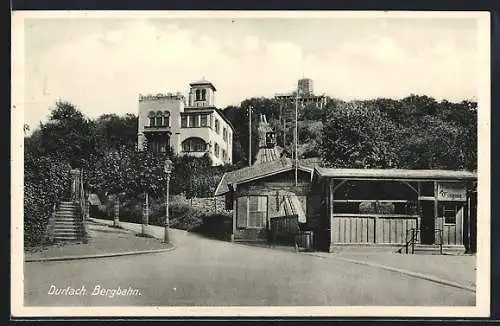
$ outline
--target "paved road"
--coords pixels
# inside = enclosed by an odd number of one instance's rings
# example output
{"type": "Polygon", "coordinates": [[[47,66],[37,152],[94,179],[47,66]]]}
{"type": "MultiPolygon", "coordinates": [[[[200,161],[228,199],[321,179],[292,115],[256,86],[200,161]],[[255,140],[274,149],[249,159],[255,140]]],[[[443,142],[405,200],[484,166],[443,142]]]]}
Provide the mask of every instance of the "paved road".
{"type": "Polygon", "coordinates": [[[345,305],[474,305],[476,297],[473,293],[375,268],[331,259],[327,259],[295,253],[255,247],[251,247],[206,239],[176,230],[172,237],[178,248],[172,252],[120,257],[61,262],[25,263],[25,306],[133,305],[140,306],[230,306],[345,305]],[[139,290],[131,295],[91,295],[97,285],[104,289],[120,288],[139,290]],[[72,287],[77,289],[85,286],[86,295],[48,295],[51,285],[60,288],[72,287]]]}

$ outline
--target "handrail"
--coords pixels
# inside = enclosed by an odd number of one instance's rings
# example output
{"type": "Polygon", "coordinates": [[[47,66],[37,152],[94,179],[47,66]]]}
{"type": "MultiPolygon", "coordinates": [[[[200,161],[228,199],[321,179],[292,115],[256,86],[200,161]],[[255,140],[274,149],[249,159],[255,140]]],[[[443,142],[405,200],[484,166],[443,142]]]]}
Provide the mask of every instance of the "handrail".
{"type": "MultiPolygon", "coordinates": [[[[416,243],[420,243],[422,242],[418,240],[418,236],[417,236],[420,231],[420,234],[422,230],[414,228],[413,228],[406,230],[406,241],[405,245],[406,253],[408,254],[410,250],[410,246],[412,255],[414,252],[415,245],[416,243]],[[411,233],[411,237],[408,241],[408,234],[411,233]]],[[[433,234],[439,234],[439,242],[435,241],[437,245],[439,245],[440,254],[443,254],[443,229],[435,229],[433,234]]]]}
{"type": "Polygon", "coordinates": [[[87,242],[88,233],[87,228],[87,198],[84,185],[83,174],[83,168],[80,173],[80,191],[79,195],[80,215],[82,224],[82,235],[85,242],[87,242]]]}

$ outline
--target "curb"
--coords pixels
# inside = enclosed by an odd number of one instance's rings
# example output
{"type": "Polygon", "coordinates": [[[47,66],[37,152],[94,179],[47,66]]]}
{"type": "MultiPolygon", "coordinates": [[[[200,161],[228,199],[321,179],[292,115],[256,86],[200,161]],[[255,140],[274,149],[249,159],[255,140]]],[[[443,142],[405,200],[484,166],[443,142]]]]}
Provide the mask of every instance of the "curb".
{"type": "Polygon", "coordinates": [[[169,248],[150,250],[139,251],[121,252],[117,253],[99,254],[92,255],[72,256],[51,257],[49,258],[39,258],[25,259],[24,262],[39,262],[58,261],[62,261],[79,260],[83,259],[102,258],[113,257],[133,255],[137,255],[153,253],[168,252],[175,250],[176,249],[175,245],[169,248]]]}
{"type": "Polygon", "coordinates": [[[326,259],[330,258],[344,261],[356,264],[368,266],[383,269],[389,271],[395,272],[406,275],[425,280],[433,282],[439,284],[466,290],[470,292],[476,293],[476,288],[449,281],[436,277],[406,270],[379,264],[366,261],[362,261],[345,258],[332,256],[333,257],[326,257],[321,255],[310,253],[305,254],[326,259]]]}

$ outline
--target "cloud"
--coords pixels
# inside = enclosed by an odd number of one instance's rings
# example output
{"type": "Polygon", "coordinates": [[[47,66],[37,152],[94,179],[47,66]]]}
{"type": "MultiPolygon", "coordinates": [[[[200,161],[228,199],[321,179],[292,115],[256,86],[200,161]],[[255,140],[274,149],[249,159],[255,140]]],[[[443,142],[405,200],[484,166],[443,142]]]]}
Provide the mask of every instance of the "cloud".
{"type": "Polygon", "coordinates": [[[324,44],[322,51],[307,54],[307,44],[292,40],[272,39],[263,34],[237,33],[220,34],[207,32],[202,28],[181,28],[174,24],[154,24],[147,21],[133,20],[88,34],[78,33],[69,41],[50,44],[28,55],[26,70],[26,122],[33,126],[48,115],[48,107],[60,98],[70,101],[92,118],[105,113],[137,112],[137,97],[139,93],[178,92],[188,93],[189,82],[204,77],[214,83],[218,89],[217,104],[222,107],[239,102],[253,96],[271,96],[276,92],[291,91],[302,74],[313,79],[316,93],[323,92],[338,98],[402,97],[410,93],[423,93],[440,98],[454,99],[474,92],[478,81],[475,72],[477,54],[474,46],[458,46],[456,40],[444,39],[425,43],[420,39],[419,48],[410,48],[390,35],[372,34],[338,43],[318,34],[324,44]]]}

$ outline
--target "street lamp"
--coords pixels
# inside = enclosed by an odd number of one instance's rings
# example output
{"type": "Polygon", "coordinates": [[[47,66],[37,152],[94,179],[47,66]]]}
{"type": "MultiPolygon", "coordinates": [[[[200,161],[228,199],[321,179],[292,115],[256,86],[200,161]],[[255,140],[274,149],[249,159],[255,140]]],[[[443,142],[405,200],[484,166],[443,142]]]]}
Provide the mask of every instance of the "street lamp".
{"type": "Polygon", "coordinates": [[[172,161],[168,158],[165,162],[164,169],[166,176],[167,183],[166,188],[166,213],[165,224],[164,239],[164,243],[170,243],[169,238],[169,190],[170,176],[173,168],[172,165],[172,161]]]}

